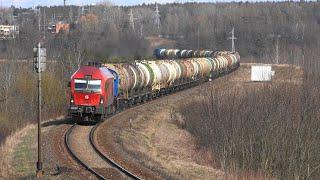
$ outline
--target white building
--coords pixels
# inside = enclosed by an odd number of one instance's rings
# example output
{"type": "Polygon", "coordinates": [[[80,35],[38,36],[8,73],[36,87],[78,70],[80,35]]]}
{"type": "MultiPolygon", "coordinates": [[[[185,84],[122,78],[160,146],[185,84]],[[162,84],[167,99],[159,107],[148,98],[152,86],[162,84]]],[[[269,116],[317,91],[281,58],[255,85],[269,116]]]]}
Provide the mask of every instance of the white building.
{"type": "Polygon", "coordinates": [[[274,76],[275,72],[273,71],[272,70],[272,66],[270,65],[252,65],[251,68],[251,81],[259,82],[262,81],[271,81],[273,76],[274,76]]]}
{"type": "Polygon", "coordinates": [[[0,25],[0,39],[14,39],[19,33],[19,26],[11,25],[0,25]]]}

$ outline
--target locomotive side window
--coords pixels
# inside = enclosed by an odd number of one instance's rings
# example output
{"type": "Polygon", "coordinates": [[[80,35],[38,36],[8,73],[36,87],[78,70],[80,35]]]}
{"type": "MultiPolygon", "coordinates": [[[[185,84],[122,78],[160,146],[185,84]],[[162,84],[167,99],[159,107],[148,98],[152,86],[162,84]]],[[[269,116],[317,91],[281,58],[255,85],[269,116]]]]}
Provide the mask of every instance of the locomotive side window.
{"type": "Polygon", "coordinates": [[[90,93],[97,92],[101,92],[101,80],[88,80],[80,79],[76,79],[74,80],[75,84],[75,91],[88,92],[92,92],[90,93]]]}

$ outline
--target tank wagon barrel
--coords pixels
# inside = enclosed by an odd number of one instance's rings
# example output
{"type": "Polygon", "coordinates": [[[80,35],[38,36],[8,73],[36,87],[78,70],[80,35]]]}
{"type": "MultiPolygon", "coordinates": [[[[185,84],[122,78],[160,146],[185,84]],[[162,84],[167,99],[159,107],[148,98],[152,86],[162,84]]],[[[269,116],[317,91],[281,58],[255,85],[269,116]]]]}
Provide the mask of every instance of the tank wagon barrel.
{"type": "Polygon", "coordinates": [[[230,72],[239,67],[240,63],[240,57],[238,53],[232,53],[228,51],[221,51],[215,52],[207,50],[194,50],[164,49],[155,49],[155,56],[164,57],[168,59],[154,60],[148,60],[136,61],[128,63],[108,64],[102,64],[101,67],[92,67],[88,66],[82,67],[75,73],[71,79],[71,93],[72,100],[70,112],[80,116],[84,116],[90,114],[96,114],[96,109],[100,110],[98,115],[105,114],[113,111],[109,109],[123,108],[123,104],[129,105],[154,97],[174,91],[186,88],[217,77],[230,72]],[[90,106],[90,102],[95,102],[97,105],[90,106]],[[102,107],[110,108],[103,111],[102,107]],[[76,98],[84,98],[84,100],[80,100],[76,98]],[[88,90],[89,86],[93,88],[88,90]],[[109,82],[113,79],[112,83],[109,82]],[[94,74],[100,74],[99,76],[94,74]],[[96,99],[94,101],[90,99],[96,99]]]}
{"type": "Polygon", "coordinates": [[[154,50],[154,56],[158,59],[166,59],[170,58],[174,59],[187,58],[191,58],[208,57],[213,57],[214,53],[213,51],[207,50],[189,50],[171,49],[161,49],[159,48],[154,50]]]}

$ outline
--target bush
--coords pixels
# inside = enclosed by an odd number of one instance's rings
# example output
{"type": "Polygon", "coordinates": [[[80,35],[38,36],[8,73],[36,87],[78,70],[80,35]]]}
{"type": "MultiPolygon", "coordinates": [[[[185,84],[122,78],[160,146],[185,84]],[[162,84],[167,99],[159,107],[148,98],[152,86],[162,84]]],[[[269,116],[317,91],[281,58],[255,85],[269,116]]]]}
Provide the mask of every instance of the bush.
{"type": "Polygon", "coordinates": [[[314,79],[305,77],[303,84],[298,86],[290,84],[276,85],[278,84],[266,85],[259,91],[252,91],[246,88],[244,93],[236,88],[231,90],[223,91],[210,90],[204,93],[205,100],[195,100],[180,107],[180,113],[184,116],[186,129],[196,136],[200,145],[210,148],[215,157],[217,157],[220,162],[221,167],[225,170],[233,171],[240,170],[244,171],[249,170],[262,171],[277,178],[284,179],[300,178],[305,179],[319,175],[320,149],[320,123],[319,119],[320,115],[320,86],[314,86],[314,79]]]}

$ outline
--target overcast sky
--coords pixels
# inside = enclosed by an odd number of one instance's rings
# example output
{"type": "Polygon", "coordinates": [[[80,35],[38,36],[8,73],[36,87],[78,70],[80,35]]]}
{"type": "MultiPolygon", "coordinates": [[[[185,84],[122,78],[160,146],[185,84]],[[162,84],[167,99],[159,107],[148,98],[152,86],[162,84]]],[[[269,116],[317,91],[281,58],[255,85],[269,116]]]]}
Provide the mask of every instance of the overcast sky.
{"type": "MultiPolygon", "coordinates": [[[[67,0],[67,4],[70,5],[70,4],[75,5],[81,5],[92,4],[106,1],[116,5],[135,5],[144,3],[148,4],[157,2],[158,3],[187,2],[196,2],[194,1],[201,2],[207,2],[228,1],[242,1],[240,0],[155,0],[108,0],[67,0]]],[[[12,5],[16,7],[25,7],[23,8],[36,6],[38,5],[45,6],[63,5],[63,0],[0,0],[0,6],[8,7],[12,5]]],[[[265,1],[263,0],[247,0],[250,1],[265,1]]]]}

